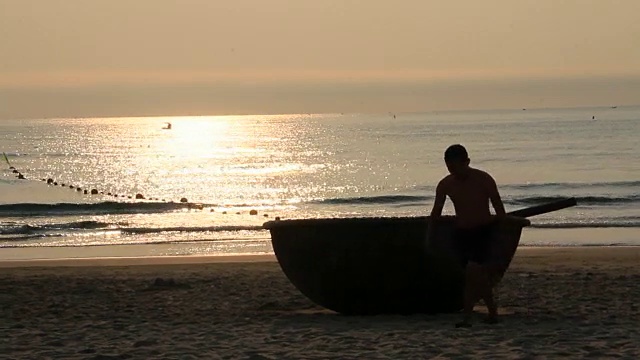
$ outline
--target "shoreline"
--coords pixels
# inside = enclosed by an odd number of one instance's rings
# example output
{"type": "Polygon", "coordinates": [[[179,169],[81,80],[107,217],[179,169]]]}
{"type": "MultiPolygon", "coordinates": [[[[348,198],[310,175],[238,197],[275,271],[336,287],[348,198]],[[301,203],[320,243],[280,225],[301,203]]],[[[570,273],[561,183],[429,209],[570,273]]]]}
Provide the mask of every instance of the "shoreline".
{"type": "MultiPolygon", "coordinates": [[[[193,257],[199,257],[267,255],[274,256],[270,237],[263,238],[230,240],[219,241],[215,240],[205,240],[179,241],[167,243],[116,244],[75,246],[46,246],[4,247],[0,248],[0,268],[2,263],[10,261],[51,261],[56,260],[71,261],[75,259],[112,259],[120,259],[129,258],[136,259],[162,257],[175,258],[184,257],[192,261],[193,257]]],[[[636,229],[632,228],[598,229],[528,229],[522,233],[519,250],[539,248],[625,248],[640,247],[640,240],[636,229]]],[[[125,259],[119,262],[126,263],[125,259]]]]}
{"type": "Polygon", "coordinates": [[[133,257],[129,256],[113,257],[62,258],[50,259],[38,259],[0,260],[0,268],[46,267],[93,267],[144,266],[203,264],[218,263],[242,263],[265,262],[276,262],[275,254],[231,254],[229,255],[183,255],[161,256],[147,256],[133,257]]]}
{"type": "MultiPolygon", "coordinates": [[[[4,247],[0,247],[0,262],[11,260],[35,260],[81,258],[112,258],[131,257],[135,258],[148,257],[183,256],[217,256],[263,254],[273,254],[273,250],[270,237],[267,233],[264,237],[215,240],[217,239],[191,239],[186,241],[135,243],[118,244],[114,243],[78,245],[71,244],[60,246],[44,244],[40,246],[23,246],[19,244],[3,243],[4,247]]],[[[568,247],[629,247],[640,246],[640,239],[637,228],[598,228],[542,229],[532,228],[523,230],[519,245],[520,249],[540,247],[561,248],[568,247]]]]}
{"type": "MultiPolygon", "coordinates": [[[[83,267],[154,266],[229,263],[278,262],[274,253],[256,254],[239,254],[195,255],[123,256],[76,257],[56,258],[14,259],[0,259],[0,268],[45,267],[83,267]]],[[[528,259],[546,257],[550,257],[557,260],[569,255],[568,262],[572,254],[577,255],[584,259],[600,261],[614,257],[618,259],[635,259],[640,265],[640,246],[520,246],[517,251],[510,267],[514,266],[522,258],[528,259]]]]}

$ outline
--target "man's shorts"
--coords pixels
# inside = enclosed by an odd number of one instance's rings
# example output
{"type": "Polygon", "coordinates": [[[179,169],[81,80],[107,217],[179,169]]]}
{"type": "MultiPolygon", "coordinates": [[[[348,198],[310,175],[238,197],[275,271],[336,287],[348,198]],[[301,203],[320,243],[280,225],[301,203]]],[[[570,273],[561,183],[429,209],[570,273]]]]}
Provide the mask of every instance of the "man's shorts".
{"type": "Polygon", "coordinates": [[[457,251],[464,268],[470,262],[481,264],[486,264],[490,259],[491,251],[492,233],[495,225],[494,223],[491,223],[472,228],[456,228],[454,237],[457,251]]]}

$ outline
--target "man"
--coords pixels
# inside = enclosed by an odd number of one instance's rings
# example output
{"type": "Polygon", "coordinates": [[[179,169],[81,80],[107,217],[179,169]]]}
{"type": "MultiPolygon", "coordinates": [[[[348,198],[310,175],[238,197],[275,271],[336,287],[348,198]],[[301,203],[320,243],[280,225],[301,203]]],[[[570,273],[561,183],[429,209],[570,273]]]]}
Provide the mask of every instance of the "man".
{"type": "Polygon", "coordinates": [[[459,252],[465,271],[464,318],[456,327],[470,327],[474,303],[481,297],[484,301],[488,310],[487,323],[497,323],[497,307],[493,298],[491,279],[490,249],[491,231],[496,221],[505,216],[505,210],[495,180],[486,172],[469,166],[470,162],[466,149],[459,143],[446,148],[444,159],[450,174],[442,179],[437,185],[435,198],[428,228],[428,237],[432,235],[442,211],[447,195],[453,203],[456,215],[455,247],[459,252]],[[489,207],[489,200],[493,206],[496,216],[491,215],[489,207]]]}

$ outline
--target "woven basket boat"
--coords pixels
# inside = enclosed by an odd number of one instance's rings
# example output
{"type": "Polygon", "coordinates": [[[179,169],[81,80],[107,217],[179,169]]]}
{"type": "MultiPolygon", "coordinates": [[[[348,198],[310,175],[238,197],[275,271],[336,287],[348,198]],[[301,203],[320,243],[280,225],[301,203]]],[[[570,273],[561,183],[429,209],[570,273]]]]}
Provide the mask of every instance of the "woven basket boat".
{"type": "MultiPolygon", "coordinates": [[[[438,313],[459,311],[463,307],[464,270],[458,257],[454,251],[452,237],[456,217],[444,216],[439,222],[434,235],[427,245],[426,238],[428,217],[350,218],[341,218],[278,220],[265,223],[263,227],[270,231],[275,254],[284,273],[295,287],[316,304],[343,314],[365,315],[387,313],[409,314],[414,313],[438,313]]],[[[500,280],[509,266],[518,246],[523,227],[531,224],[525,217],[548,212],[575,205],[574,198],[562,201],[521,210],[515,212],[494,226],[490,260],[494,266],[496,282],[500,280]]]]}

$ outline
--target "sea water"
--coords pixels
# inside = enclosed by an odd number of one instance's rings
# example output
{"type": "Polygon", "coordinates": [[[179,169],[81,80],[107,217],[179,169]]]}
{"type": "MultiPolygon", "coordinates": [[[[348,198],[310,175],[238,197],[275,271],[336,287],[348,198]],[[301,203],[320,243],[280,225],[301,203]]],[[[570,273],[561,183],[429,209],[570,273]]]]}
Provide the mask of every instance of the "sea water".
{"type": "MultiPolygon", "coordinates": [[[[98,256],[114,246],[126,255],[130,247],[152,254],[271,253],[269,233],[261,227],[264,222],[275,219],[367,216],[425,216],[432,206],[436,184],[447,173],[442,154],[449,144],[460,143],[468,148],[472,166],[488,171],[496,180],[508,211],[567,197],[576,197],[578,206],[531,218],[532,226],[524,230],[522,246],[640,245],[640,107],[588,108],[369,114],[325,114],[6,120],[0,122],[0,150],[8,155],[0,173],[0,259],[9,257],[10,249],[37,248],[61,256],[89,248],[98,256]],[[18,179],[11,166],[27,178],[18,179]]],[[[454,213],[449,200],[444,213],[454,213]]]]}

